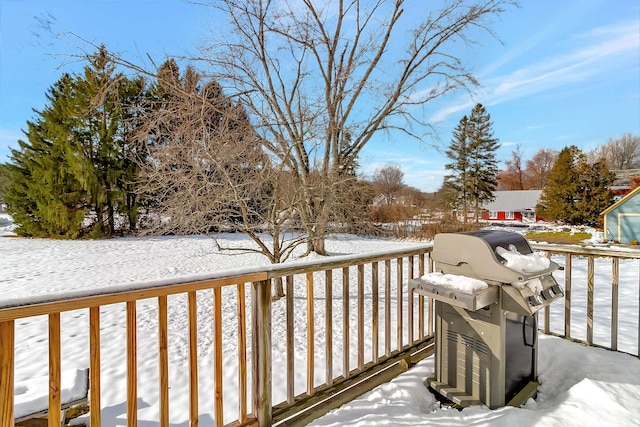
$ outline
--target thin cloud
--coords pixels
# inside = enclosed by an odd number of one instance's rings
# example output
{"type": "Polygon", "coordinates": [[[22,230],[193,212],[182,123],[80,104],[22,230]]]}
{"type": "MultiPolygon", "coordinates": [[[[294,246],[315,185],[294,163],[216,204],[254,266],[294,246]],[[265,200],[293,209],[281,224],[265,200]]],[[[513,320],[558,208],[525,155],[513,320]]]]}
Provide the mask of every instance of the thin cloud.
{"type": "MultiPolygon", "coordinates": [[[[485,105],[494,105],[529,96],[582,84],[594,79],[600,81],[606,76],[610,76],[613,71],[625,72],[638,66],[638,53],[640,49],[640,37],[638,37],[639,19],[625,24],[599,28],[577,35],[572,39],[574,48],[565,53],[541,59],[525,67],[516,70],[509,74],[486,79],[486,85],[479,89],[474,98],[481,99],[485,105]]],[[[474,103],[465,95],[432,116],[430,120],[437,122],[443,121],[453,114],[466,110],[474,103]]]]}
{"type": "Polygon", "coordinates": [[[419,189],[426,192],[434,192],[441,188],[445,177],[447,175],[448,171],[441,167],[437,169],[424,169],[405,173],[404,182],[408,185],[419,189]]]}
{"type": "Polygon", "coordinates": [[[498,98],[497,102],[512,99],[566,85],[586,80],[591,77],[596,76],[617,68],[618,64],[632,60],[637,61],[638,49],[640,49],[640,39],[637,33],[638,23],[634,26],[627,26],[624,33],[617,35],[614,39],[597,42],[591,46],[587,46],[564,55],[540,61],[527,68],[521,69],[507,76],[503,76],[493,81],[501,81],[494,87],[493,94],[498,98]]]}
{"type": "Polygon", "coordinates": [[[500,142],[501,147],[505,148],[506,147],[516,146],[519,144],[521,144],[521,142],[515,141],[509,141],[505,142],[500,142]]]}

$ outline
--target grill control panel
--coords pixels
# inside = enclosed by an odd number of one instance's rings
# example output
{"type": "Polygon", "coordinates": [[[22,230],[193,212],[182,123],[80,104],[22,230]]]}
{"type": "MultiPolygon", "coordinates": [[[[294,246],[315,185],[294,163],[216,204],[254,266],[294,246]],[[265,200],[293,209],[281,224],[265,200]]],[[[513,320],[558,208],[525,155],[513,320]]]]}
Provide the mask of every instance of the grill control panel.
{"type": "Polygon", "coordinates": [[[544,305],[546,301],[550,302],[553,301],[559,297],[562,297],[564,294],[560,285],[556,284],[544,290],[538,295],[533,295],[528,297],[529,305],[535,306],[544,305]]]}
{"type": "Polygon", "coordinates": [[[502,287],[503,294],[502,307],[505,310],[525,315],[531,315],[555,301],[563,297],[564,293],[561,287],[556,281],[550,273],[539,278],[542,285],[542,291],[534,292],[526,286],[519,288],[505,284],[502,287]]]}

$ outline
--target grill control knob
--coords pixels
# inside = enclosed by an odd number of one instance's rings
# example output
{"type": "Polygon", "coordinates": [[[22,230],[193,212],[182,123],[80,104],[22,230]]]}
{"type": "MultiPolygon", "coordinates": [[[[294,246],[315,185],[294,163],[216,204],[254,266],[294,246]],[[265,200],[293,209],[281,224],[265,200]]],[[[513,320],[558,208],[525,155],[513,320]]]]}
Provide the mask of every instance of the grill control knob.
{"type": "Polygon", "coordinates": [[[552,289],[553,288],[549,288],[542,291],[542,298],[545,300],[550,300],[554,298],[555,294],[552,289]]]}
{"type": "Polygon", "coordinates": [[[532,295],[534,296],[530,296],[528,299],[530,305],[535,306],[542,305],[543,303],[543,301],[540,295],[532,295]]]}
{"type": "Polygon", "coordinates": [[[560,286],[560,285],[555,284],[557,285],[552,286],[551,290],[552,290],[555,295],[559,295],[560,296],[564,295],[561,287],[560,286]]]}

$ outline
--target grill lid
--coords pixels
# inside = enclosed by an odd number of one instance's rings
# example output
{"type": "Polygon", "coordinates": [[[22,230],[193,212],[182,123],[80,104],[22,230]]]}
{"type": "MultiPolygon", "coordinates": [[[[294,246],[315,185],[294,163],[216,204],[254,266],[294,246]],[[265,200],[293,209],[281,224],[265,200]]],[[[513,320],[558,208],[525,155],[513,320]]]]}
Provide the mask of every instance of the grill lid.
{"type": "Polygon", "coordinates": [[[502,231],[491,231],[484,230],[466,233],[442,233],[435,236],[433,251],[431,255],[435,262],[436,268],[444,273],[468,276],[498,284],[525,282],[534,278],[550,274],[560,267],[555,263],[549,260],[549,267],[533,271],[522,271],[511,268],[507,259],[500,255],[502,248],[508,252],[527,256],[534,254],[526,239],[517,233],[502,231]]]}
{"type": "Polygon", "coordinates": [[[501,309],[525,315],[531,315],[565,295],[551,273],[559,268],[557,264],[533,252],[526,239],[517,233],[502,231],[477,231],[468,233],[443,233],[435,236],[433,250],[431,254],[437,271],[458,277],[478,279],[489,284],[488,288],[470,292],[443,285],[429,275],[408,281],[412,291],[452,305],[474,311],[500,301],[501,309]]]}

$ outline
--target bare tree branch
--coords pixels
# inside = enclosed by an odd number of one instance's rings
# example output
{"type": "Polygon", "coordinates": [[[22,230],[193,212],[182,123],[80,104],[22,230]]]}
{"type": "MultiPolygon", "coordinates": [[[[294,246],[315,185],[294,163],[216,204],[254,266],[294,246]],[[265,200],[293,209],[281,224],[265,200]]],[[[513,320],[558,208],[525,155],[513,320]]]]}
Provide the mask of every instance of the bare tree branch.
{"type": "Polygon", "coordinates": [[[312,241],[310,249],[323,253],[322,241],[332,207],[342,197],[338,193],[341,171],[353,164],[364,146],[381,130],[398,131],[421,140],[430,133],[430,125],[415,109],[458,89],[470,90],[478,83],[460,58],[451,53],[450,44],[457,40],[470,44],[469,30],[480,29],[493,35],[487,19],[503,11],[509,0],[482,0],[472,3],[462,0],[449,1],[439,10],[432,11],[406,35],[405,29],[416,16],[407,16],[405,0],[379,0],[371,3],[358,0],[283,2],[260,0],[223,0],[212,5],[229,17],[231,32],[221,32],[218,42],[205,47],[201,59],[210,63],[217,79],[245,105],[266,149],[285,165],[304,201],[299,213],[312,241]]]}
{"type": "Polygon", "coordinates": [[[254,248],[223,247],[227,250],[255,251],[266,256],[274,263],[285,261],[297,246],[305,242],[305,235],[294,229],[296,198],[298,194],[290,189],[290,177],[281,164],[274,164],[269,156],[264,152],[243,108],[223,95],[221,87],[213,82],[202,84],[199,75],[189,67],[182,77],[173,71],[173,67],[169,61],[166,67],[158,72],[160,79],[153,92],[137,137],[147,145],[147,157],[140,159],[142,191],[155,202],[149,230],[155,233],[186,233],[211,234],[220,231],[243,232],[256,244],[254,248]]]}

